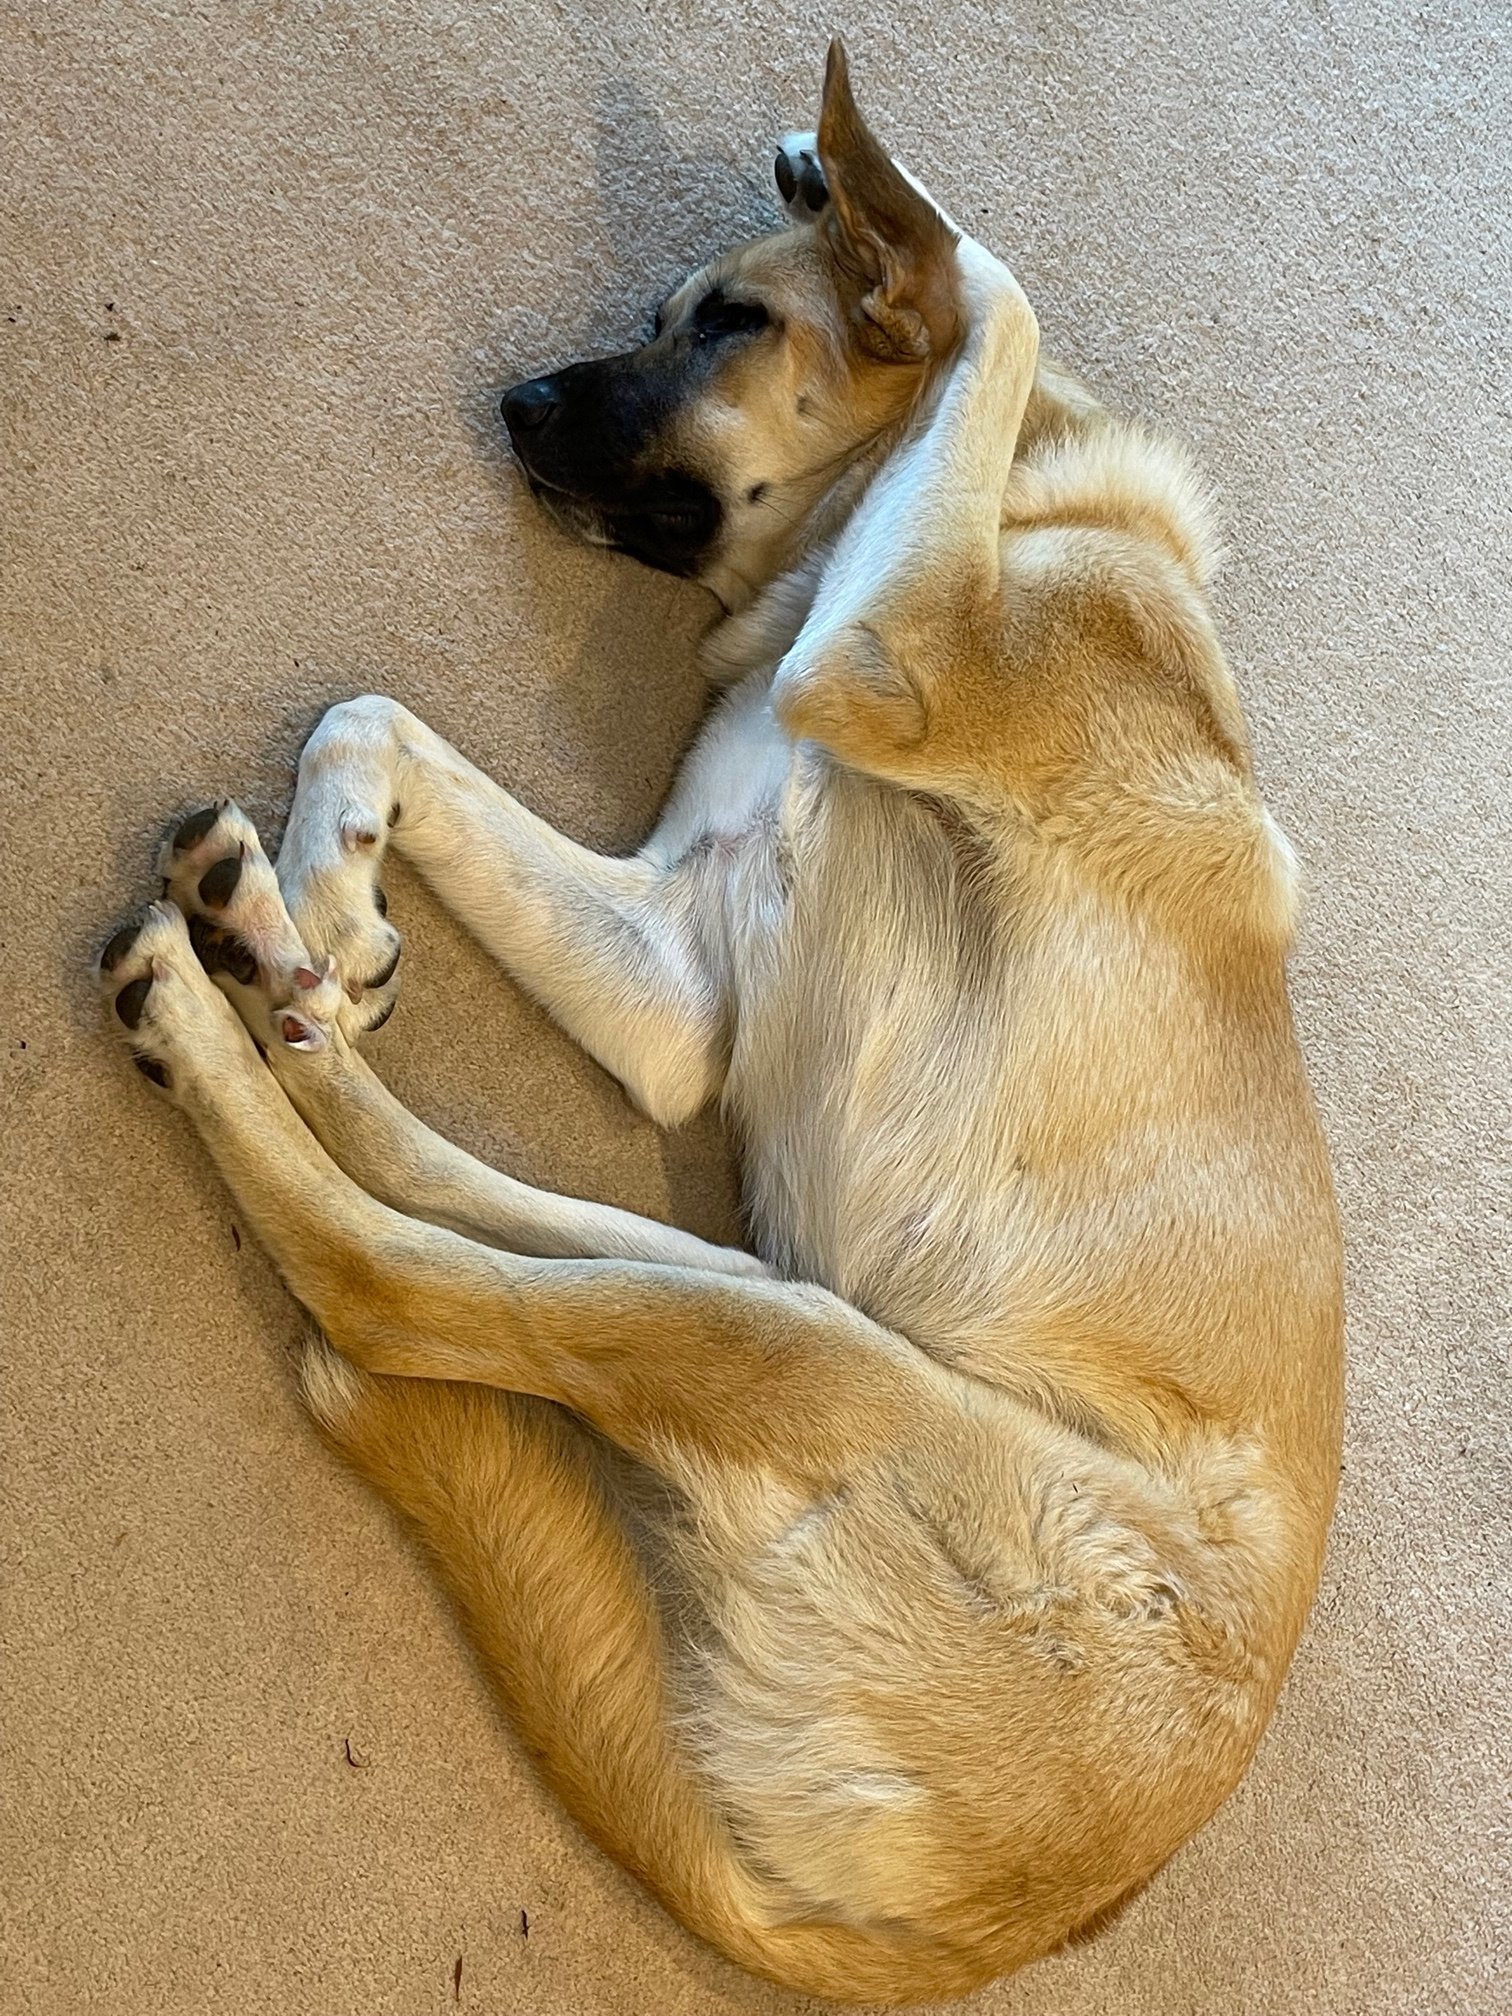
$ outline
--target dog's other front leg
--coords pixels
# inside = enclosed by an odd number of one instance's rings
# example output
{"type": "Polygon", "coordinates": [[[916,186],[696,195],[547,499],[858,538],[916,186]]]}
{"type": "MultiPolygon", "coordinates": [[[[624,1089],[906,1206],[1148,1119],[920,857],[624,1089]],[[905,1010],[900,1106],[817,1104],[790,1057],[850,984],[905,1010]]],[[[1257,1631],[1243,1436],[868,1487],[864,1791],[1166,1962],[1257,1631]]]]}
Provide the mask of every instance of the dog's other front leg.
{"type": "Polygon", "coordinates": [[[691,1233],[611,1205],[540,1190],[496,1170],[460,1149],[408,1111],[337,1029],[327,1045],[314,1052],[286,1045],[270,1047],[268,1061],[285,1092],[327,1152],[369,1194],[401,1211],[515,1253],[555,1258],[621,1258],[748,1276],[767,1276],[766,1265],[745,1250],[712,1244],[691,1233]]]}
{"type": "Polygon", "coordinates": [[[418,868],[447,907],[660,1126],[676,1126],[694,1115],[717,1090],[724,1068],[726,1037],[722,992],[701,949],[694,880],[646,858],[608,859],[570,841],[520,804],[402,706],[382,696],[366,696],[330,708],[305,748],[278,875],[291,914],[313,951],[343,959],[343,947],[373,918],[379,860],[388,841],[418,868]]]}

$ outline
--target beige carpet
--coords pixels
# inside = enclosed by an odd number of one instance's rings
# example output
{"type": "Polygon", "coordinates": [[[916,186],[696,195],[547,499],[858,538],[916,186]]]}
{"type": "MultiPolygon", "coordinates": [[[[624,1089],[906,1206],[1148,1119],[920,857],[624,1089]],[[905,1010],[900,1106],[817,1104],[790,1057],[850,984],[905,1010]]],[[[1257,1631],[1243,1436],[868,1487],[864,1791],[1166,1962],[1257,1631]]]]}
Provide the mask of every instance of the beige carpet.
{"type": "MultiPolygon", "coordinates": [[[[4,399],[3,852],[5,1267],[4,2009],[32,2016],[383,2016],[447,2010],[605,2016],[796,2010],[689,1942],[575,1834],[514,1757],[449,1619],[406,1541],[306,1431],[286,1371],[299,1319],[178,1116],[151,1097],[98,1026],[86,962],[113,919],[142,895],[160,822],[221,788],[277,821],[300,740],[327,700],[381,683],[573,834],[614,847],[640,835],[700,708],[689,648],[706,615],[697,593],[565,544],[528,507],[493,440],[490,386],[629,334],[684,265],[768,215],[772,137],[811,118],[827,21],[785,1],[481,0],[38,0],[5,14],[0,60],[0,399],[4,399]]],[[[1490,0],[1209,0],[1083,7],[841,0],[861,94],[887,136],[1021,272],[1052,342],[1113,396],[1185,430],[1222,486],[1234,552],[1219,598],[1273,801],[1312,873],[1295,995],[1336,1156],[1352,1266],[1352,1428],[1327,1587],[1274,1728],[1243,1791],[1103,1941],[980,1998],[1004,2016],[1466,2016],[1508,2005],[1508,1436],[1509,730],[1507,15],[1490,0]]],[[[397,873],[407,993],[375,1056],[422,1113],[517,1171],[720,1231],[732,1193],[714,1127],[662,1141],[397,873]]]]}

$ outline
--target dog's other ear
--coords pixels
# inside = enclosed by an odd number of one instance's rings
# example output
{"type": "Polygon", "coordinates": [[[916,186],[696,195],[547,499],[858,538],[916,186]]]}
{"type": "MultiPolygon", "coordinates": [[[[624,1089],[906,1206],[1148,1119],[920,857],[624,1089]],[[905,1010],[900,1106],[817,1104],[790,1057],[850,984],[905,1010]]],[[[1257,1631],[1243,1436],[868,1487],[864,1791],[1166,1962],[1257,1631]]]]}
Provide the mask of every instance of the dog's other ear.
{"type": "Polygon", "coordinates": [[[856,342],[868,354],[889,361],[923,363],[952,349],[961,329],[954,260],[955,233],[932,205],[896,167],[862,118],[852,93],[844,47],[838,38],[830,43],[818,137],[820,155],[831,200],[822,218],[856,342]]]}

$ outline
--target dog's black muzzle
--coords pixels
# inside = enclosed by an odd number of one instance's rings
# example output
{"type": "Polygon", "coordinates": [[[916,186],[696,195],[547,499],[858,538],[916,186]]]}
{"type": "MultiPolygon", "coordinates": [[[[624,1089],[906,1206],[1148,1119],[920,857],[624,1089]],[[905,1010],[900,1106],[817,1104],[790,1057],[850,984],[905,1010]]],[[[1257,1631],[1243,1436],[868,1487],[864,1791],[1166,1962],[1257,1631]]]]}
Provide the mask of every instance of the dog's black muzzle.
{"type": "Polygon", "coordinates": [[[680,575],[697,574],[717,536],[721,514],[717,496],[703,480],[670,462],[665,445],[672,421],[687,388],[668,363],[643,350],[578,364],[513,385],[502,394],[500,409],[515,454],[536,495],[566,529],[593,542],[613,546],[654,567],[680,575]]]}

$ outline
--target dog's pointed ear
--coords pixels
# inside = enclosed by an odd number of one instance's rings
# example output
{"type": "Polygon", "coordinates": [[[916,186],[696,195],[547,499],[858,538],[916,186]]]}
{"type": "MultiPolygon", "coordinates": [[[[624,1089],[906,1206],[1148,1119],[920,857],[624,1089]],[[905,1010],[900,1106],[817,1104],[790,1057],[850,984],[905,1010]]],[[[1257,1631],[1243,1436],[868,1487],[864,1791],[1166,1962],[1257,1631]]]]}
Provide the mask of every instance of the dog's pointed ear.
{"type": "Polygon", "coordinates": [[[830,45],[817,143],[831,200],[820,224],[827,236],[855,340],[868,354],[889,361],[920,363],[945,355],[959,338],[961,323],[954,259],[955,233],[934,207],[896,167],[861,116],[852,93],[844,47],[837,37],[830,45]]]}

